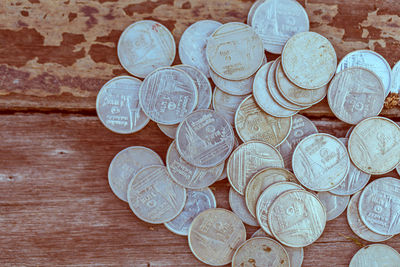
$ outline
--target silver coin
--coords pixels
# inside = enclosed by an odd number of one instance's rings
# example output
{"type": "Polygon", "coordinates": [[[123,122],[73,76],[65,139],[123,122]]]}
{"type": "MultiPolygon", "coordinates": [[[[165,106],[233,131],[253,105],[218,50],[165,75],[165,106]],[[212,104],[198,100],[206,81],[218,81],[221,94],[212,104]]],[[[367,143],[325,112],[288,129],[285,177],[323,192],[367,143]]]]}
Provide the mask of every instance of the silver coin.
{"type": "Polygon", "coordinates": [[[387,245],[381,244],[371,244],[360,249],[353,257],[350,262],[349,267],[400,267],[400,254],[396,250],[391,247],[387,245]]]}
{"type": "Polygon", "coordinates": [[[256,10],[265,0],[256,0],[258,1],[254,2],[250,9],[248,13],[247,20],[247,24],[251,26],[252,26],[251,22],[252,22],[253,17],[256,10]]]}
{"type": "MultiPolygon", "coordinates": [[[[217,181],[220,181],[226,178],[227,178],[227,164],[228,158],[225,162],[223,171],[221,175],[220,176],[217,181]]],[[[233,150],[234,149],[235,149],[239,146],[239,142],[237,137],[235,135],[235,142],[233,150]]]]}
{"type": "Polygon", "coordinates": [[[206,52],[207,41],[214,31],[222,25],[221,23],[216,21],[210,20],[200,20],[188,27],[184,32],[181,37],[179,44],[179,56],[182,63],[193,66],[197,68],[201,71],[210,79],[210,69],[209,65],[207,61],[206,52]]]}
{"type": "Polygon", "coordinates": [[[400,93],[400,61],[398,61],[392,69],[392,75],[391,92],[394,93],[400,93]]]}
{"type": "Polygon", "coordinates": [[[202,190],[187,190],[187,197],[185,205],[182,211],[176,218],[169,222],[164,223],[165,227],[174,233],[179,235],[186,236],[188,235],[190,225],[195,217],[203,211],[212,208],[216,208],[216,200],[214,195],[212,191],[208,188],[202,190]]]}
{"type": "Polygon", "coordinates": [[[213,102],[212,102],[214,110],[221,115],[233,126],[234,126],[234,120],[237,108],[238,108],[240,104],[244,99],[248,97],[248,95],[233,95],[226,93],[218,88],[219,87],[215,87],[213,94],[213,102]]]}
{"type": "Polygon", "coordinates": [[[355,127],[354,125],[350,127],[347,132],[345,136],[345,138],[349,138],[352,132],[355,127]]]}
{"type": "Polygon", "coordinates": [[[122,134],[128,134],[136,132],[144,128],[150,120],[142,110],[139,104],[139,89],[142,83],[141,81],[133,77],[125,76],[118,76],[109,81],[102,87],[97,96],[96,103],[96,110],[99,118],[105,127],[114,132],[122,134]]]}
{"type": "Polygon", "coordinates": [[[197,105],[198,99],[198,92],[194,80],[185,72],[175,68],[160,68],[149,74],[143,82],[139,91],[139,98],[140,104],[144,112],[149,118],[158,123],[169,125],[180,123],[186,116],[192,112],[197,105]]]}
{"type": "Polygon", "coordinates": [[[256,219],[251,215],[246,206],[244,197],[238,193],[231,187],[229,193],[229,203],[232,210],[245,224],[253,226],[259,226],[259,225],[256,219]]]}
{"type": "Polygon", "coordinates": [[[168,137],[172,139],[175,139],[176,137],[176,132],[179,125],[179,124],[170,125],[166,125],[158,123],[157,124],[157,125],[162,132],[168,137]]]}
{"type": "Polygon", "coordinates": [[[348,196],[340,196],[332,194],[328,192],[319,192],[318,191],[317,196],[325,206],[327,214],[327,221],[333,220],[341,215],[345,210],[349,201],[350,197],[348,196]]]}

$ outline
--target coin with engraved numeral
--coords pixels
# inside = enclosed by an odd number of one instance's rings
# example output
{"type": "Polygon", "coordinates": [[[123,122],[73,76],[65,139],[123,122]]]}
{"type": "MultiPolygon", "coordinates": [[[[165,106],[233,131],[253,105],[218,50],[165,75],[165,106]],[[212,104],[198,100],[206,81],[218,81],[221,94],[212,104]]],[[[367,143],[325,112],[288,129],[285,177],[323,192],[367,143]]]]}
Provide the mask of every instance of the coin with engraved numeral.
{"type": "Polygon", "coordinates": [[[391,247],[387,245],[381,244],[371,244],[360,249],[353,257],[350,262],[349,267],[362,267],[367,266],[376,267],[380,266],[391,267],[398,267],[400,260],[400,254],[396,250],[391,247]]]}
{"type": "Polygon", "coordinates": [[[216,208],[216,200],[214,195],[212,191],[208,188],[202,190],[187,190],[187,197],[185,205],[182,211],[176,218],[171,221],[164,224],[169,230],[176,234],[186,236],[188,235],[190,225],[195,217],[203,211],[212,208],[216,208]]]}
{"type": "Polygon", "coordinates": [[[329,192],[318,192],[317,196],[325,206],[327,214],[327,221],[333,220],[341,215],[345,210],[349,201],[350,197],[348,196],[341,196],[335,195],[329,192]]]}
{"type": "Polygon", "coordinates": [[[236,250],[246,239],[246,230],[244,225],[240,218],[232,212],[225,209],[217,208],[215,209],[208,209],[199,214],[193,221],[189,229],[188,240],[190,249],[197,259],[207,264],[215,266],[221,266],[230,263],[236,250]]]}
{"type": "Polygon", "coordinates": [[[131,180],[129,184],[127,193],[129,205],[131,209],[138,218],[148,223],[159,224],[170,221],[176,217],[183,210],[186,199],[186,190],[172,180],[165,166],[149,166],[139,171],[131,180]]]}
{"type": "Polygon", "coordinates": [[[246,204],[243,196],[238,193],[231,187],[229,193],[229,203],[232,210],[235,214],[239,216],[239,217],[245,224],[253,226],[259,226],[259,225],[257,221],[249,212],[246,206],[246,204]]]}
{"type": "Polygon", "coordinates": [[[172,139],[175,139],[176,137],[176,131],[179,125],[179,124],[170,125],[166,125],[158,123],[157,124],[157,125],[162,132],[168,137],[172,139]]]}
{"type": "Polygon", "coordinates": [[[134,23],[127,27],[121,35],[118,44],[117,50],[120,63],[129,73],[140,78],[144,78],[154,70],[160,67],[170,66],[175,58],[176,51],[176,47],[174,39],[170,31],[164,26],[157,22],[149,20],[142,20],[134,23]]]}
{"type": "Polygon", "coordinates": [[[213,109],[218,113],[224,117],[233,127],[234,123],[234,119],[236,111],[241,102],[249,95],[238,96],[240,95],[234,95],[228,94],[221,90],[217,87],[215,87],[213,94],[213,109]]]}
{"type": "Polygon", "coordinates": [[[136,132],[144,128],[149,121],[149,119],[142,110],[139,104],[139,89],[142,83],[140,80],[133,77],[125,76],[119,76],[107,82],[101,89],[98,94],[96,102],[96,110],[99,118],[105,127],[114,132],[122,134],[128,134],[136,132]]]}

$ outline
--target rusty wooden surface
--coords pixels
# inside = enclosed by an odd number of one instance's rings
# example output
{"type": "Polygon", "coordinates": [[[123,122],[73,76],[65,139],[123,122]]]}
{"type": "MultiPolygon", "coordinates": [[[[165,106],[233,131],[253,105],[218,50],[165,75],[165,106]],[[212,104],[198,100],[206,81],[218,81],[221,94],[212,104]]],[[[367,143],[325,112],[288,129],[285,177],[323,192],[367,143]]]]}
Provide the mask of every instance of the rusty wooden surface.
{"type": "MultiPolygon", "coordinates": [[[[110,161],[117,152],[131,145],[144,145],[156,151],[164,158],[170,141],[152,122],[138,134],[124,136],[111,133],[101,125],[95,114],[95,97],[103,83],[114,76],[126,73],[119,64],[115,47],[120,34],[126,26],[139,19],[153,19],[162,23],[171,30],[177,42],[186,27],[199,19],[214,19],[222,22],[245,21],[252,0],[141,0],[105,0],[93,1],[65,0],[61,1],[43,0],[1,0],[0,11],[0,235],[0,266],[98,265],[103,266],[202,266],[190,252],[186,238],[172,234],[161,225],[146,224],[135,217],[127,205],[114,196],[108,186],[107,171],[110,161]]],[[[378,1],[364,0],[355,1],[339,0],[310,0],[300,2],[305,6],[311,20],[311,30],[321,33],[332,41],[339,58],[355,49],[373,49],[383,55],[392,66],[400,59],[400,5],[397,0],[378,1]]],[[[344,215],[328,223],[324,234],[316,243],[306,248],[304,266],[347,266],[352,256],[359,248],[344,215]]],[[[314,120],[320,131],[343,137],[349,126],[335,119],[325,101],[302,113],[314,120]]],[[[213,186],[219,207],[228,208],[228,181],[222,181],[213,186]]],[[[400,108],[384,109],[382,114],[400,122],[400,108]]],[[[397,236],[386,243],[400,251],[400,237],[397,236]]],[[[255,231],[255,227],[247,227],[249,234],[255,231]]],[[[269,60],[276,56],[267,54],[269,60]]]]}

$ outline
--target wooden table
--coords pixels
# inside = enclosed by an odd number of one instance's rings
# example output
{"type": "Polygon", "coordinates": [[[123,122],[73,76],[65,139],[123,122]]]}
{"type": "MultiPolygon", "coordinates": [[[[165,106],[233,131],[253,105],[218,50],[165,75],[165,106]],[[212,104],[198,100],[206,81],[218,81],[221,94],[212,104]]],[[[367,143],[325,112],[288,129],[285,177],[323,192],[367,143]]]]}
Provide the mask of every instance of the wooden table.
{"type": "MultiPolygon", "coordinates": [[[[224,22],[236,21],[245,22],[252,0],[162,0],[130,1],[104,0],[95,1],[73,0],[7,0],[1,1],[0,12],[0,256],[0,266],[27,266],[84,265],[119,266],[202,266],[191,253],[186,238],[174,235],[161,225],[152,225],[142,222],[134,216],[127,205],[116,198],[108,187],[107,172],[110,161],[117,152],[131,145],[144,145],[158,152],[164,159],[170,140],[152,123],[139,133],[131,135],[117,135],[106,130],[96,116],[95,103],[97,92],[106,81],[117,75],[127,74],[118,63],[116,46],[120,33],[132,22],[143,19],[153,19],[162,23],[172,31],[177,42],[187,26],[201,19],[212,19],[224,22]]],[[[392,65],[400,59],[400,5],[397,0],[378,1],[366,0],[353,1],[343,0],[311,0],[301,2],[308,12],[312,30],[322,34],[331,40],[340,58],[354,49],[372,49],[383,55],[392,65]]],[[[305,248],[304,266],[346,266],[359,247],[368,243],[357,238],[347,224],[346,216],[342,216],[328,223],[323,236],[314,244],[305,248]]],[[[302,113],[315,121],[320,131],[343,136],[350,126],[335,119],[325,101],[302,113]]],[[[217,197],[218,206],[228,208],[228,181],[222,181],[212,187],[217,197]]],[[[382,114],[396,121],[400,121],[400,108],[384,109],[382,114]]],[[[400,251],[400,236],[385,242],[400,251]]],[[[247,227],[249,235],[255,231],[255,227],[247,227]]],[[[276,57],[268,54],[269,61],[276,57]]]]}

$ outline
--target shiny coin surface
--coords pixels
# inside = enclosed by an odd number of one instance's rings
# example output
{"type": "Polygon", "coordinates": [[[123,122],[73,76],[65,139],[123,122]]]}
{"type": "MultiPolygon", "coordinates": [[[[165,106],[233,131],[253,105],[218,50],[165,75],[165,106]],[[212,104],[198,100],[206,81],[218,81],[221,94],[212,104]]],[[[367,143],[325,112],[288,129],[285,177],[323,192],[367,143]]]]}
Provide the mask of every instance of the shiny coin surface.
{"type": "Polygon", "coordinates": [[[217,208],[215,209],[209,209],[202,212],[194,219],[189,229],[188,240],[190,249],[197,259],[209,265],[218,266],[224,265],[230,263],[236,250],[246,239],[246,229],[239,217],[232,212],[224,209],[217,208]]]}
{"type": "Polygon", "coordinates": [[[145,147],[137,146],[129,147],[119,152],[113,159],[108,170],[108,178],[109,184],[113,192],[117,197],[123,201],[127,202],[128,201],[127,197],[128,185],[131,179],[136,175],[138,171],[145,167],[155,165],[159,165],[163,166],[164,164],[162,160],[157,153],[152,150],[145,147]]]}
{"type": "Polygon", "coordinates": [[[374,117],[363,120],[355,127],[350,136],[348,147],[350,157],[355,166],[364,172],[374,175],[384,174],[393,170],[400,162],[400,127],[395,122],[383,117],[374,117]]]}
{"type": "Polygon", "coordinates": [[[170,66],[175,58],[176,48],[175,42],[173,37],[169,30],[164,26],[157,22],[149,20],[142,20],[134,23],[127,27],[121,35],[117,46],[118,57],[121,64],[129,73],[140,78],[144,78],[151,72],[160,67],[170,66]]]}
{"type": "Polygon", "coordinates": [[[264,52],[263,45],[261,40],[251,27],[245,24],[237,22],[231,22],[221,26],[213,33],[208,41],[206,52],[208,61],[212,70],[223,78],[231,80],[242,80],[247,78],[254,74],[258,70],[262,63],[264,56],[264,52]]]}
{"type": "Polygon", "coordinates": [[[169,230],[176,234],[186,236],[188,235],[190,225],[195,217],[203,211],[212,208],[216,208],[216,200],[214,195],[212,191],[208,188],[200,191],[194,190],[187,190],[187,197],[185,205],[182,211],[176,218],[171,221],[164,224],[169,230]]]}
{"type": "Polygon", "coordinates": [[[340,216],[345,210],[349,201],[350,197],[348,196],[340,196],[332,194],[328,192],[318,192],[317,196],[325,206],[327,214],[327,221],[333,220],[334,219],[340,216]]]}
{"type": "Polygon", "coordinates": [[[273,146],[277,146],[285,140],[289,134],[292,126],[292,121],[291,117],[285,118],[280,118],[272,116],[266,113],[257,105],[253,96],[251,95],[244,100],[239,106],[235,115],[235,128],[241,140],[245,142],[255,140],[265,142],[273,146]]]}
{"type": "Polygon", "coordinates": [[[213,94],[213,109],[222,116],[233,126],[234,124],[234,119],[236,111],[241,102],[245,99],[248,95],[241,96],[228,94],[221,90],[217,87],[215,87],[213,94]]]}
{"type": "Polygon", "coordinates": [[[147,116],[155,122],[167,125],[171,125],[179,123],[189,114],[192,112],[197,105],[198,97],[198,93],[196,85],[192,78],[184,71],[174,68],[167,67],[169,68],[160,68],[149,74],[143,82],[139,91],[139,97],[140,105],[147,116]]]}
{"type": "Polygon", "coordinates": [[[392,75],[391,92],[394,93],[400,93],[400,61],[398,61],[395,65],[392,70],[392,75]]]}
{"type": "Polygon", "coordinates": [[[182,63],[193,66],[197,68],[209,78],[210,76],[210,69],[209,65],[207,61],[206,52],[207,41],[214,31],[222,25],[221,23],[216,21],[210,20],[200,20],[188,27],[184,32],[181,37],[179,44],[179,56],[182,63]]]}
{"type": "Polygon", "coordinates": [[[246,204],[243,196],[238,193],[231,187],[229,193],[229,203],[232,210],[235,214],[239,216],[239,217],[245,224],[253,226],[259,226],[259,225],[257,221],[249,212],[246,206],[246,204]]]}
{"type": "Polygon", "coordinates": [[[144,128],[149,121],[149,119],[142,110],[139,104],[139,89],[142,82],[135,78],[127,76],[119,76],[107,82],[101,89],[98,94],[96,102],[96,110],[99,118],[105,127],[114,132],[122,134],[128,134],[136,132],[144,128]]]}
{"type": "Polygon", "coordinates": [[[157,125],[162,132],[167,136],[172,139],[175,139],[176,137],[176,132],[179,125],[179,124],[170,125],[166,125],[157,123],[157,125]]]}
{"type": "Polygon", "coordinates": [[[236,191],[242,195],[244,195],[245,189],[252,176],[261,170],[270,167],[276,167],[283,168],[283,159],[277,150],[269,144],[257,141],[251,141],[242,144],[233,151],[227,163],[227,174],[229,182],[236,191]]]}
{"type": "Polygon", "coordinates": [[[187,161],[193,165],[205,168],[213,167],[222,163],[229,157],[234,145],[235,139],[232,127],[223,117],[216,112],[211,110],[197,110],[185,118],[185,120],[178,126],[176,142],[178,153],[187,161]]]}
{"type": "Polygon", "coordinates": [[[277,266],[287,267],[291,266],[288,253],[281,244],[274,240],[270,238],[264,237],[255,237],[257,238],[252,238],[243,243],[236,251],[233,257],[232,262],[232,267],[253,266],[258,266],[279,267],[277,266]]]}
{"type": "Polygon", "coordinates": [[[164,166],[149,166],[139,171],[131,180],[129,184],[127,193],[129,205],[131,209],[138,218],[148,223],[159,224],[170,221],[180,214],[184,207],[186,200],[186,190],[177,184],[171,179],[166,167],[164,166]]]}
{"type": "Polygon", "coordinates": [[[332,45],[328,39],[317,33],[313,32],[303,32],[295,35],[288,40],[282,53],[282,65],[285,73],[290,81],[302,88],[309,89],[317,89],[329,83],[336,71],[337,63],[336,53],[332,45]]]}
{"type": "Polygon", "coordinates": [[[269,210],[268,223],[271,231],[275,238],[283,244],[290,247],[304,247],[309,245],[316,241],[320,237],[324,230],[326,223],[326,213],[325,208],[319,199],[313,194],[304,190],[293,190],[282,194],[273,202],[269,210]]]}
{"type": "Polygon", "coordinates": [[[398,267],[400,260],[400,254],[396,250],[391,247],[387,245],[381,244],[372,244],[367,246],[360,249],[353,257],[348,267],[365,267],[369,266],[374,267],[398,267]]]}
{"type": "Polygon", "coordinates": [[[356,124],[366,118],[378,115],[381,111],[384,105],[385,97],[385,93],[383,85],[379,77],[371,71],[363,68],[354,67],[343,70],[334,77],[330,84],[327,97],[329,106],[337,118],[345,122],[351,124],[356,124]]]}
{"type": "Polygon", "coordinates": [[[350,166],[349,156],[346,148],[340,140],[333,136],[328,134],[319,133],[308,136],[300,142],[293,153],[292,166],[295,175],[301,184],[307,188],[314,191],[328,191],[333,189],[339,185],[347,176],[350,166]]]}
{"type": "Polygon", "coordinates": [[[236,81],[230,80],[225,79],[217,74],[212,70],[210,70],[211,79],[219,89],[225,92],[225,93],[237,96],[241,96],[250,94],[252,91],[252,85],[254,81],[255,76],[253,75],[248,78],[241,80],[236,81]]]}
{"type": "Polygon", "coordinates": [[[371,230],[382,235],[389,235],[400,234],[400,180],[392,177],[386,177],[375,180],[368,185],[366,187],[361,194],[359,202],[359,210],[360,216],[364,224],[371,230]]]}

